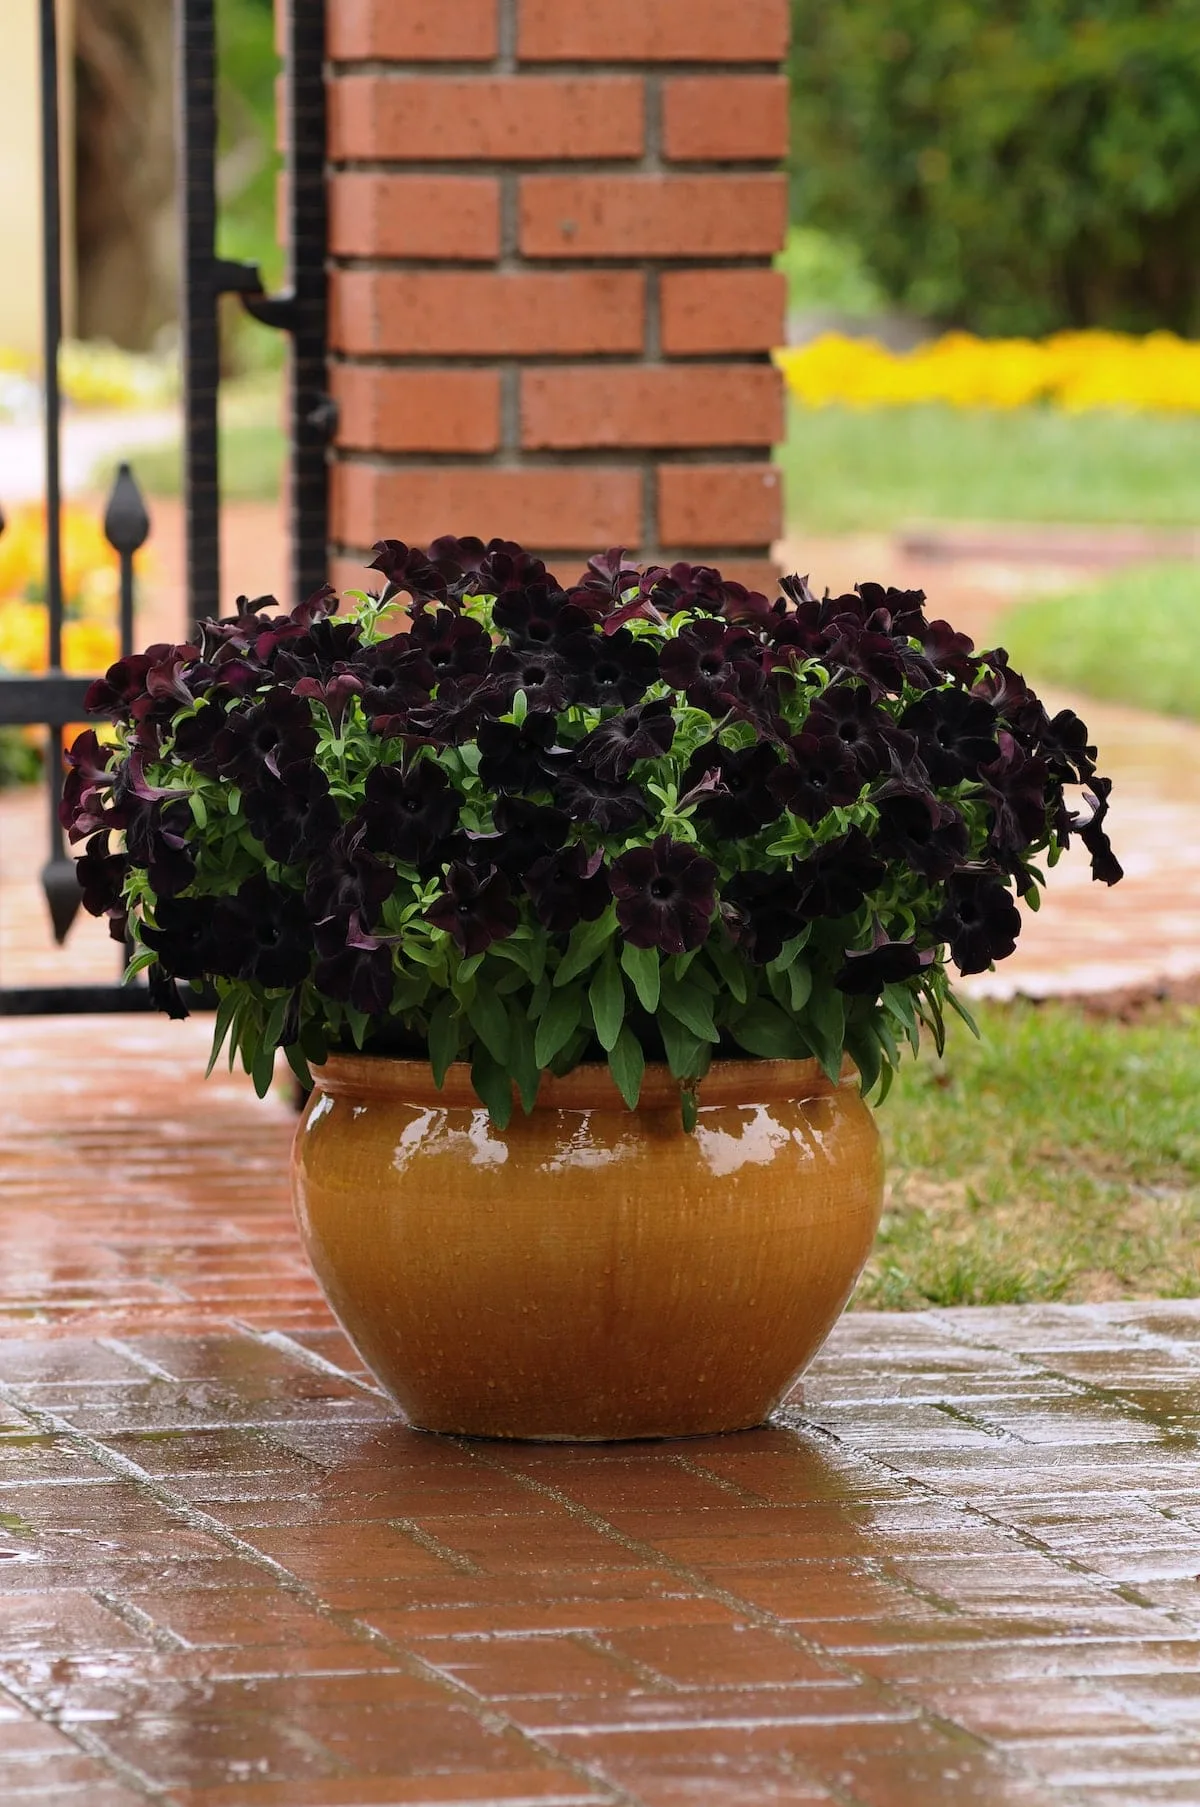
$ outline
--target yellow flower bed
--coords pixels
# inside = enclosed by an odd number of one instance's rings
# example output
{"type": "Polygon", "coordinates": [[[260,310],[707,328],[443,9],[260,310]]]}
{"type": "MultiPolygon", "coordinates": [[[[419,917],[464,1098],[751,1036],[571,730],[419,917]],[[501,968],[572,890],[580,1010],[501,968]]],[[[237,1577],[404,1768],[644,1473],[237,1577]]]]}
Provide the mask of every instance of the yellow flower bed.
{"type": "Polygon", "coordinates": [[[1007,409],[1047,402],[1071,411],[1100,408],[1200,412],[1200,344],[1163,331],[1140,337],[1098,330],[1061,332],[1039,341],[1024,339],[983,339],[961,332],[948,333],[907,353],[892,352],[873,340],[828,333],[806,345],[777,351],[776,360],[795,399],[808,406],[840,404],[869,408],[936,402],[962,407],[1007,409]]]}
{"type": "MultiPolygon", "coordinates": [[[[63,669],[77,675],[102,672],[119,656],[118,612],[119,564],[93,511],[69,503],[62,510],[62,553],[65,617],[63,628],[63,669]]],[[[48,659],[48,618],[45,603],[45,508],[39,503],[16,508],[0,538],[0,670],[30,674],[45,671],[48,659]]]]}
{"type": "MultiPolygon", "coordinates": [[[[168,405],[178,393],[178,374],[173,361],[124,351],[110,344],[68,340],[62,344],[59,357],[59,379],[63,397],[77,408],[113,410],[160,408],[168,405]]],[[[18,378],[28,385],[41,385],[40,363],[35,359],[0,346],[0,377],[18,378]]]]}

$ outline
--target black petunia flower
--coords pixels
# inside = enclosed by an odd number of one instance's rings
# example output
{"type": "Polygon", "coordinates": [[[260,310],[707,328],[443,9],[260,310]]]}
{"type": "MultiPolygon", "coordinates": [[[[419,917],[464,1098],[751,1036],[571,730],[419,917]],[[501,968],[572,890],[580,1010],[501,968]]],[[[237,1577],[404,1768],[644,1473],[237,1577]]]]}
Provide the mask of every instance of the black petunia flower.
{"type": "Polygon", "coordinates": [[[492,643],[481,623],[448,607],[425,611],[412,621],[410,632],[412,650],[416,656],[412,670],[419,681],[430,689],[446,679],[481,675],[487,671],[492,653],[492,643]]]}
{"type": "Polygon", "coordinates": [[[94,730],[87,729],[78,735],[63,755],[66,768],[58,810],[58,821],[74,841],[104,829],[124,827],[128,811],[118,807],[115,812],[112,807],[112,793],[117,780],[116,749],[101,745],[94,730]]]}
{"type": "Polygon", "coordinates": [[[1064,708],[1045,724],[1039,736],[1038,753],[1045,760],[1051,773],[1066,783],[1077,781],[1085,783],[1094,777],[1097,748],[1089,743],[1087,727],[1074,711],[1064,708]]]}
{"type": "Polygon", "coordinates": [[[248,826],[263,845],[268,856],[284,865],[301,864],[325,852],[341,825],[340,811],[330,792],[329,781],[313,760],[303,759],[284,766],[278,778],[264,772],[257,783],[243,791],[242,810],[248,826]]]}
{"type": "Polygon", "coordinates": [[[854,761],[863,779],[875,779],[891,767],[893,751],[905,764],[916,753],[916,737],[898,729],[890,716],[874,702],[869,690],[861,684],[838,684],[830,687],[814,702],[804,725],[806,732],[821,737],[834,736],[854,761]]]}
{"type": "Polygon", "coordinates": [[[91,915],[97,917],[124,911],[122,891],[128,864],[125,855],[109,852],[107,832],[99,832],[87,840],[83,854],[76,860],[76,872],[82,895],[83,908],[91,915]]]}
{"type": "Polygon", "coordinates": [[[313,929],[301,895],[270,882],[263,874],[242,885],[234,896],[216,901],[214,933],[227,947],[230,964],[236,963],[237,976],[272,988],[293,987],[309,975],[314,945],[313,929]]]}
{"type": "Polygon", "coordinates": [[[715,906],[716,865],[693,847],[663,834],[651,846],[634,848],[621,855],[610,867],[610,884],[617,903],[617,917],[627,942],[637,947],[657,947],[669,954],[680,954],[700,946],[707,937],[715,906]]]}
{"type": "Polygon", "coordinates": [[[685,794],[715,771],[719,786],[698,800],[695,813],[717,836],[727,840],[743,839],[756,833],[780,816],[781,805],[771,783],[781,768],[774,746],[762,741],[734,751],[713,740],[698,748],[683,775],[682,788],[685,794]]]}
{"type": "Polygon", "coordinates": [[[213,741],[213,759],[220,777],[238,784],[252,784],[264,771],[279,779],[282,766],[311,759],[319,743],[308,702],[294,696],[281,685],[249,709],[231,711],[213,741]]]}
{"type": "Polygon", "coordinates": [[[226,710],[216,701],[204,701],[194,713],[181,719],[174,728],[172,750],[177,757],[186,761],[204,776],[215,779],[218,775],[218,762],[215,747],[217,737],[224,728],[227,720],[226,710]]]}
{"type": "Polygon", "coordinates": [[[328,997],[348,1004],[368,1016],[382,1015],[390,1008],[395,990],[393,960],[391,947],[368,938],[362,943],[346,943],[343,926],[336,919],[325,925],[317,925],[315,932],[319,958],[312,976],[316,989],[328,997]]]}
{"type": "Polygon", "coordinates": [[[195,827],[190,807],[183,801],[153,803],[132,814],[125,831],[126,850],[130,866],[146,869],[152,889],[160,897],[176,897],[194,880],[196,871],[195,860],[187,841],[188,831],[195,827]]]}
{"type": "Polygon", "coordinates": [[[659,758],[669,751],[674,739],[675,723],[670,701],[662,699],[636,706],[603,721],[579,743],[576,752],[579,764],[608,782],[616,782],[624,778],[638,760],[659,758]]]}
{"type": "Polygon", "coordinates": [[[373,854],[387,854],[416,867],[425,864],[456,830],[459,814],[459,797],[442,768],[431,759],[422,759],[407,769],[397,766],[377,766],[368,773],[364,786],[364,801],[358,817],[362,827],[364,844],[373,854]]]}
{"type": "Polygon", "coordinates": [[[565,662],[553,651],[541,646],[503,646],[494,651],[489,669],[490,686],[495,700],[489,705],[495,714],[503,714],[509,710],[517,693],[523,691],[530,711],[556,713],[567,705],[569,676],[565,662]]]}
{"type": "Polygon", "coordinates": [[[879,935],[870,950],[847,950],[842,966],[835,976],[834,983],[838,990],[849,996],[877,998],[887,984],[900,983],[915,976],[933,962],[933,950],[919,951],[912,941],[895,941],[879,935]]]}
{"type": "Polygon", "coordinates": [[[546,774],[547,757],[554,744],[558,721],[553,713],[531,711],[519,726],[511,723],[484,721],[480,723],[477,736],[480,753],[479,778],[486,789],[509,793],[545,789],[549,781],[546,774]]]}
{"type": "Polygon", "coordinates": [[[523,875],[523,883],[532,901],[535,914],[543,927],[553,932],[569,932],[580,920],[593,921],[602,914],[611,896],[611,889],[600,852],[589,856],[580,844],[574,843],[535,860],[523,875]]]}
{"type": "Polygon", "coordinates": [[[450,866],[445,879],[445,891],[426,912],[426,919],[450,934],[464,955],[469,957],[482,952],[495,941],[507,937],[517,927],[519,916],[507,879],[494,867],[482,875],[460,861],[450,866]]]}
{"type": "Polygon", "coordinates": [[[796,864],[793,869],[801,900],[801,906],[806,916],[836,918],[850,914],[858,908],[884,876],[886,866],[876,856],[863,831],[856,826],[839,838],[824,844],[805,860],[796,864]]]}
{"type": "Polygon", "coordinates": [[[571,823],[565,812],[548,805],[532,803],[520,797],[500,796],[493,806],[494,834],[473,838],[471,859],[476,865],[482,857],[512,878],[519,880],[534,862],[560,849],[565,844],[571,823]]]}
{"type": "Polygon", "coordinates": [[[590,772],[570,765],[554,773],[554,794],[557,803],[573,821],[590,824],[602,835],[620,834],[636,827],[649,814],[645,798],[635,785],[609,782],[590,772]]]}
{"type": "Polygon", "coordinates": [[[1091,807],[1091,814],[1085,823],[1072,819],[1072,830],[1078,833],[1090,855],[1093,879],[1111,886],[1124,876],[1123,869],[1113,853],[1108,835],[1102,825],[1108,813],[1112,781],[1095,775],[1084,791],[1084,795],[1091,807]]]}
{"type": "Polygon", "coordinates": [[[981,767],[999,758],[996,711],[985,699],[970,696],[956,687],[930,691],[907,708],[900,719],[902,727],[916,735],[922,760],[934,785],[952,786],[964,780],[977,778],[981,767]]]}
{"type": "Polygon", "coordinates": [[[1013,869],[1030,843],[1039,839],[1046,829],[1049,773],[1044,760],[1030,756],[1013,735],[1002,729],[998,735],[999,757],[981,770],[981,774],[990,820],[988,849],[1005,869],[1013,869]]]}
{"type": "Polygon", "coordinates": [[[997,878],[988,874],[962,873],[953,876],[947,881],[943,906],[932,925],[932,933],[949,944],[951,957],[963,976],[983,972],[995,961],[1008,957],[1014,952],[1023,921],[1011,893],[997,878]]]}
{"type": "Polygon", "coordinates": [[[435,676],[408,633],[385,638],[362,649],[349,669],[361,683],[362,707],[368,719],[402,715],[428,701],[435,676]]]}
{"type": "Polygon", "coordinates": [[[335,916],[345,922],[353,915],[367,928],[374,922],[383,904],[395,887],[395,873],[367,847],[363,823],[352,819],[331,840],[326,851],[311,863],[304,901],[314,922],[335,916]]]}
{"type": "Polygon", "coordinates": [[[872,797],[879,810],[879,819],[873,838],[873,846],[888,859],[903,860],[929,880],[945,879],[966,856],[969,836],[963,816],[953,806],[939,801],[929,790],[892,779],[872,797]]]}
{"type": "Polygon", "coordinates": [[[773,795],[795,816],[812,824],[820,822],[833,808],[849,806],[859,798],[864,781],[851,749],[835,734],[820,735],[806,730],[788,742],[791,757],[788,763],[776,766],[768,781],[773,795]]]}
{"type": "Polygon", "coordinates": [[[207,975],[235,977],[237,952],[219,933],[219,923],[212,898],[178,898],[164,897],[155,904],[155,924],[143,922],[140,933],[145,946],[155,953],[159,965],[170,978],[199,981],[207,975]]]}
{"type": "Polygon", "coordinates": [[[640,701],[658,676],[658,651],[648,639],[635,637],[627,628],[619,628],[615,633],[608,635],[590,630],[572,635],[562,642],[560,650],[567,668],[571,704],[588,707],[630,707],[640,701]]]}
{"type": "Polygon", "coordinates": [[[716,619],[703,620],[685,628],[663,646],[659,656],[659,675],[671,687],[684,693],[689,704],[713,714],[723,714],[738,703],[754,701],[765,685],[761,664],[762,646],[745,627],[730,627],[716,619]]]}
{"type": "Polygon", "coordinates": [[[528,651],[545,650],[559,646],[563,640],[588,629],[591,621],[590,614],[549,580],[543,570],[543,576],[526,587],[499,591],[493,609],[493,621],[512,647],[528,651]]]}
{"type": "Polygon", "coordinates": [[[802,908],[803,890],[792,871],[765,872],[751,870],[736,874],[723,891],[723,908],[733,939],[752,962],[762,965],[778,957],[785,943],[800,933],[813,914],[802,908]]]}

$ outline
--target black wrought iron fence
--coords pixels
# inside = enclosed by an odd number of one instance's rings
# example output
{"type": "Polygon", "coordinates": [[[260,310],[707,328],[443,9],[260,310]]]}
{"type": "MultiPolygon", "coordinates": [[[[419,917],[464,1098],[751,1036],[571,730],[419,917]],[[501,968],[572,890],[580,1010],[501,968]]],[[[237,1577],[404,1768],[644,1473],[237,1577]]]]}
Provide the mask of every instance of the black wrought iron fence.
{"type": "MultiPolygon", "coordinates": [[[[334,412],[326,390],[324,0],[276,0],[283,9],[287,285],[281,294],[266,294],[258,268],[216,257],[216,33],[214,0],[175,0],[179,211],[182,225],[181,327],[187,623],[221,612],[218,422],[220,296],[232,292],[256,319],[291,336],[288,376],[290,583],[294,595],[307,595],[324,581],[326,570],[326,453],[334,412]]],[[[64,672],[60,353],[62,334],[62,241],[58,27],[55,0],[39,0],[41,109],[42,273],[44,330],[45,572],[48,660],[44,675],[0,675],[0,727],[42,725],[46,730],[47,845],[40,878],[56,940],[64,943],[79,910],[80,893],[58,818],[64,724],[80,720],[89,679],[64,672]]],[[[134,649],[133,556],[150,532],[149,516],[130,467],[120,466],[104,516],[105,535],[120,561],[119,643],[122,656],[134,649]]],[[[149,1004],[144,985],[121,985],[118,974],[111,985],[0,984],[0,1015],[140,1010],[149,1004]]]]}

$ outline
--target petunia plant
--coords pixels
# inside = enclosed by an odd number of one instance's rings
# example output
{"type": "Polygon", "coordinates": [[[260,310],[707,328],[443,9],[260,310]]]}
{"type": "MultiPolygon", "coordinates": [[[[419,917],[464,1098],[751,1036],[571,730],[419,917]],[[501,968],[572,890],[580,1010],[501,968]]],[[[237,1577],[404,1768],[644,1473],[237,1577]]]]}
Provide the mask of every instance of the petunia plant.
{"type": "Polygon", "coordinates": [[[605,1059],[626,1103],[635,1106],[646,1061],[665,1061],[680,1085],[686,1122],[712,1057],[814,1058],[834,1077],[848,1054],[868,1091],[885,1093],[905,1041],[917,1050],[923,1026],[940,1048],[947,1006],[959,1009],[945,964],[976,974],[1014,951],[1022,920],[1016,898],[1036,909],[1045,874],[1078,833],[1102,882],[1122,876],[1103,825],[1110,796],[1083,723],[1068,709],[1051,717],[1001,649],[985,652],[923,610],[924,595],[863,583],[848,595],[818,597],[796,576],[769,599],[705,567],[637,568],[618,550],[600,556],[567,588],[515,543],[443,538],[424,551],[386,540],[375,548],[381,594],[322,592],[285,614],[264,597],[178,646],[159,645],[117,663],[90,690],[88,709],[115,725],[115,745],[85,732],[69,752],[61,820],[83,849],[78,868],[85,906],[133,944],[130,976],[145,969],[155,1000],[176,1016],[200,990],[216,1003],[213,1060],[226,1043],[265,1092],[280,1047],[303,1082],[331,1051],[427,1058],[439,1086],[453,1061],[469,1062],[475,1090],[497,1124],[533,1104],[542,1075],[605,1059]]]}

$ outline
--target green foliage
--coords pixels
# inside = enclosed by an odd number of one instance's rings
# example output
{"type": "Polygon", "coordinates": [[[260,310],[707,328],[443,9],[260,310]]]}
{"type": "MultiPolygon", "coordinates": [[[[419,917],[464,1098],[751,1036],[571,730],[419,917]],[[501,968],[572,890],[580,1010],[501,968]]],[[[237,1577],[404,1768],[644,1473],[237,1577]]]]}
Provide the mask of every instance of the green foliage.
{"type": "Polygon", "coordinates": [[[892,528],[921,520],[1006,520],[1092,523],[1114,521],[1168,526],[1200,523],[1200,416],[1108,412],[1068,413],[1046,407],[1001,412],[932,405],[872,410],[837,407],[804,409],[790,406],[787,440],[781,450],[789,525],[823,533],[892,528]]]}
{"type": "Polygon", "coordinates": [[[275,81],[279,66],[274,47],[274,20],[272,0],[216,0],[218,64],[218,255],[258,263],[270,288],[278,285],[283,271],[283,257],[276,239],[276,186],[280,159],[275,147],[275,81]]]}
{"type": "Polygon", "coordinates": [[[1084,590],[1023,603],[1004,614],[1004,640],[1015,662],[1042,680],[1063,684],[1082,693],[1200,722],[1200,564],[1146,565],[1108,578],[1084,590]]]}
{"type": "Polygon", "coordinates": [[[796,218],[852,237],[893,299],[918,314],[988,332],[1038,333],[1071,324],[1195,330],[1200,322],[1194,248],[1200,228],[1200,9],[1199,0],[1009,0],[1001,7],[970,0],[793,0],[793,186],[796,218]]]}
{"type": "Polygon", "coordinates": [[[865,266],[859,248],[849,240],[809,226],[792,225],[783,250],[776,259],[776,267],[787,277],[788,313],[829,312],[852,317],[868,317],[880,313],[887,301],[878,283],[865,266]]]}

